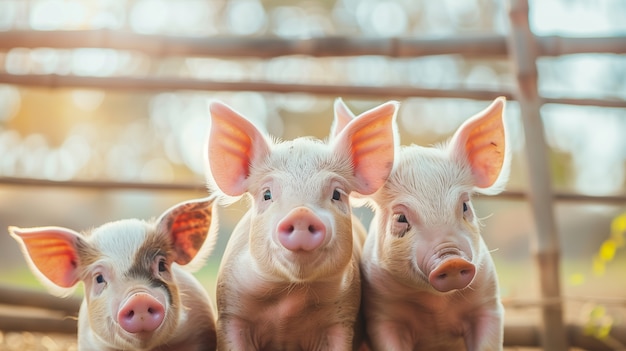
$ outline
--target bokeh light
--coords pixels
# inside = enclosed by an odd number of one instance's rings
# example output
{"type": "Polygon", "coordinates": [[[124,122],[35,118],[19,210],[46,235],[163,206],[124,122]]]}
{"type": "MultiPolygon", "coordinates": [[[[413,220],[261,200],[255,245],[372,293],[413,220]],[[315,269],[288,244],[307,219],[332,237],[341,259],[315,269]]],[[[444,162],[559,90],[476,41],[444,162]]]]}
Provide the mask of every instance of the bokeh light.
{"type": "Polygon", "coordinates": [[[168,1],[164,0],[142,0],[135,2],[130,12],[130,18],[129,18],[131,27],[135,32],[147,34],[153,34],[161,32],[167,27],[168,21],[168,1]]]}
{"type": "Polygon", "coordinates": [[[586,194],[612,194],[623,187],[625,178],[624,161],[626,157],[626,140],[623,135],[626,128],[626,112],[615,109],[606,109],[590,107],[584,108],[579,107],[546,105],[542,110],[549,143],[557,149],[569,153],[573,160],[573,166],[572,173],[576,190],[586,194]]]}
{"type": "Polygon", "coordinates": [[[84,2],[80,1],[58,0],[40,0],[33,2],[29,20],[30,27],[37,30],[79,29],[86,19],[87,14],[87,10],[84,2]]]}
{"type": "MultiPolygon", "coordinates": [[[[200,146],[208,125],[207,102],[216,98],[231,104],[262,127],[279,137],[307,131],[292,127],[291,122],[306,125],[307,118],[330,111],[333,98],[300,93],[286,94],[172,91],[151,93],[130,92],[119,94],[97,89],[70,89],[53,98],[59,103],[52,109],[37,109],[32,103],[41,92],[8,85],[0,85],[0,124],[3,149],[1,174],[39,176],[57,179],[82,178],[106,178],[130,180],[156,179],[154,169],[161,169],[165,181],[202,177],[204,170],[201,152],[194,150],[200,146]],[[29,135],[46,133],[47,124],[36,123],[38,113],[59,121],[34,157],[22,155],[33,151],[29,135]],[[81,157],[75,152],[82,143],[89,145],[81,157]]],[[[396,37],[452,35],[479,32],[508,34],[506,3],[499,1],[407,1],[339,0],[328,2],[269,2],[258,0],[212,1],[196,0],[103,0],[96,2],[76,0],[33,0],[28,2],[0,0],[0,30],[22,29],[51,30],[116,29],[156,35],[205,36],[276,36],[293,40],[338,35],[366,37],[396,37]]],[[[0,56],[0,70],[12,75],[75,75],[85,77],[179,77],[230,82],[257,81],[283,84],[317,84],[371,86],[409,86],[439,89],[463,87],[477,89],[509,89],[516,84],[507,61],[498,59],[465,59],[456,55],[410,58],[372,56],[313,58],[299,55],[264,59],[178,56],[156,57],[137,51],[94,48],[60,49],[15,47],[0,56]]],[[[561,187],[592,194],[614,193],[624,188],[624,151],[614,131],[624,127],[621,110],[545,106],[545,119],[549,142],[556,152],[564,152],[571,157],[571,175],[559,179],[561,187]],[[607,143],[580,148],[596,138],[603,138],[607,143]],[[603,123],[571,122],[591,119],[600,115],[603,123]],[[597,181],[603,173],[611,178],[604,182],[597,181]]],[[[626,62],[622,55],[589,55],[543,58],[538,61],[540,94],[548,95],[626,99],[626,62]]],[[[626,6],[617,0],[604,0],[595,2],[531,1],[531,25],[537,34],[608,35],[625,32],[623,16],[626,6]]],[[[451,99],[439,101],[415,98],[404,100],[399,116],[402,132],[417,141],[445,139],[466,115],[464,111],[478,111],[481,104],[451,99]]],[[[356,109],[365,110],[373,105],[368,99],[350,101],[356,109]]],[[[308,134],[325,135],[326,129],[308,134]]],[[[523,147],[521,136],[514,143],[523,147]]]]}
{"type": "Polygon", "coordinates": [[[232,0],[227,3],[226,15],[229,31],[236,35],[250,35],[259,32],[265,24],[266,20],[265,12],[263,6],[259,0],[232,0]]]}
{"type": "Polygon", "coordinates": [[[72,99],[75,105],[81,109],[85,111],[92,112],[98,109],[102,103],[104,99],[105,95],[105,91],[95,90],[77,89],[72,92],[72,99]]]}
{"type": "Polygon", "coordinates": [[[96,49],[87,48],[83,49],[77,49],[73,51],[72,66],[73,74],[81,76],[108,76],[113,74],[117,68],[117,61],[118,55],[117,51],[110,49],[96,49]]]}
{"type": "Polygon", "coordinates": [[[17,9],[17,0],[11,1],[0,1],[0,30],[4,31],[10,29],[13,24],[14,19],[18,10],[17,9]]]}
{"type": "Polygon", "coordinates": [[[408,26],[408,20],[405,12],[403,8],[398,2],[394,1],[379,2],[379,1],[364,0],[360,2],[357,8],[357,19],[363,33],[376,36],[390,37],[403,35],[406,31],[408,26]]]}
{"type": "Polygon", "coordinates": [[[16,115],[20,108],[21,102],[21,97],[18,89],[14,86],[4,85],[0,84],[0,123],[9,121],[16,115]]]}

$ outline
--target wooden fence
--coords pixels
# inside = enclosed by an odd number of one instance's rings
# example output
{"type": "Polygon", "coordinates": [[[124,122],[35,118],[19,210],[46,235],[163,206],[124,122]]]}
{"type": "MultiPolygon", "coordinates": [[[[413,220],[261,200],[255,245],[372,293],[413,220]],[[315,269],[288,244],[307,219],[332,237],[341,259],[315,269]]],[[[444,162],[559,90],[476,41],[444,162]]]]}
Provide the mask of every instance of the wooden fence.
{"type": "MultiPolygon", "coordinates": [[[[506,36],[490,35],[437,38],[365,38],[327,37],[298,40],[271,38],[237,38],[225,37],[195,38],[149,35],[103,30],[81,31],[14,31],[0,32],[0,51],[17,47],[28,48],[44,47],[70,49],[88,47],[138,51],[153,57],[164,57],[176,55],[240,58],[251,57],[264,59],[287,55],[305,55],[313,57],[375,55],[397,58],[411,58],[431,55],[456,54],[466,57],[500,57],[510,59],[516,78],[516,88],[511,90],[430,89],[402,86],[350,86],[276,83],[263,81],[242,81],[238,82],[180,78],[149,77],[92,77],[48,74],[38,75],[14,75],[0,72],[0,83],[22,86],[92,88],[112,90],[161,91],[184,90],[221,91],[251,91],[285,93],[299,92],[330,96],[402,99],[412,97],[445,98],[464,98],[489,101],[500,95],[519,101],[525,133],[525,155],[528,166],[529,189],[527,193],[508,191],[499,196],[529,201],[536,221],[536,234],[530,242],[540,282],[541,300],[535,303],[542,311],[542,325],[505,325],[505,346],[541,347],[551,351],[564,351],[574,346],[590,350],[615,350],[626,346],[626,326],[614,326],[608,339],[599,340],[585,334],[581,326],[565,324],[563,318],[563,301],[560,289],[560,248],[553,210],[553,201],[575,201],[626,204],[626,196],[609,196],[599,197],[553,192],[543,125],[540,116],[540,107],[547,103],[626,108],[626,100],[568,98],[540,96],[537,87],[538,75],[536,63],[538,57],[585,53],[603,53],[626,54],[626,37],[576,38],[534,35],[529,28],[527,0],[511,0],[509,4],[510,34],[506,36]]],[[[58,314],[75,316],[79,301],[69,300],[64,303],[45,295],[5,286],[0,288],[0,304],[37,307],[55,311],[50,316],[34,318],[0,315],[0,330],[22,330],[75,333],[75,319],[58,318],[58,314]]],[[[199,191],[197,184],[160,184],[72,181],[61,182],[42,180],[0,177],[0,185],[113,189],[121,190],[140,189],[155,191],[199,191]]]]}

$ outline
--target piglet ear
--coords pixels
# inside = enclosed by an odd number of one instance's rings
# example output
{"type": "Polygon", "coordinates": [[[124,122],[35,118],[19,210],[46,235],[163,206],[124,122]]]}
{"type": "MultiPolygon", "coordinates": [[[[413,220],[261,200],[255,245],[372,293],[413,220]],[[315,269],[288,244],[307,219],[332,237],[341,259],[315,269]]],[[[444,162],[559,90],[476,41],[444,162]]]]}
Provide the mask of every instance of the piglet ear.
{"type": "Polygon", "coordinates": [[[363,195],[368,195],[377,191],[384,183],[388,177],[393,166],[396,140],[396,127],[395,120],[399,104],[393,100],[363,113],[348,123],[336,138],[334,146],[336,152],[343,152],[347,149],[352,162],[354,175],[356,179],[355,191],[363,195]]]}
{"type": "Polygon", "coordinates": [[[211,252],[214,246],[216,238],[217,219],[214,220],[213,213],[215,202],[215,195],[207,198],[188,201],[176,205],[164,212],[157,221],[157,230],[164,232],[169,234],[176,255],[175,262],[181,265],[188,265],[187,269],[193,270],[197,265],[201,265],[211,252]],[[193,260],[194,263],[189,266],[193,260]],[[210,240],[206,241],[209,236],[210,240]]]}
{"type": "Polygon", "coordinates": [[[252,123],[223,103],[213,101],[209,106],[211,117],[211,128],[207,147],[208,151],[208,163],[210,171],[210,175],[219,189],[227,195],[232,196],[242,195],[247,189],[247,180],[252,162],[268,154],[270,147],[267,140],[252,123]]]}
{"type": "Polygon", "coordinates": [[[346,126],[350,122],[355,118],[354,114],[351,111],[345,104],[341,98],[337,98],[334,103],[334,119],[331,128],[331,138],[336,137],[346,126]]]}
{"type": "Polygon", "coordinates": [[[505,97],[498,97],[492,104],[463,123],[455,133],[449,145],[452,157],[461,161],[466,160],[470,166],[474,181],[475,189],[480,192],[487,194],[495,194],[501,191],[508,177],[510,165],[507,144],[507,139],[503,115],[506,101],[505,97]]]}
{"type": "Polygon", "coordinates": [[[77,246],[82,239],[80,234],[69,229],[58,227],[19,228],[12,226],[8,228],[12,237],[16,239],[20,245],[23,253],[32,271],[53,294],[61,296],[69,294],[79,280],[77,246]]]}

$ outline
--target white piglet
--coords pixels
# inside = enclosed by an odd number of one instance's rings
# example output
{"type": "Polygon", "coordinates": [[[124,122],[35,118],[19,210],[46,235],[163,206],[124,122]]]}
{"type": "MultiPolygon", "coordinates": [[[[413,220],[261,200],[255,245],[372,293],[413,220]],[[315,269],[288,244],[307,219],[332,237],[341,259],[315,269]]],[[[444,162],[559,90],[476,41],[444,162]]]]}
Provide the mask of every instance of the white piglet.
{"type": "Polygon", "coordinates": [[[229,197],[239,197],[247,193],[251,206],[234,230],[225,250],[218,276],[217,291],[218,319],[217,323],[218,345],[219,351],[240,350],[352,350],[359,346],[358,319],[361,291],[359,264],[365,229],[353,219],[348,195],[354,191],[366,195],[375,192],[386,180],[393,164],[394,153],[396,102],[389,102],[367,112],[344,127],[341,133],[328,142],[306,137],[276,143],[243,117],[222,103],[215,102],[210,105],[212,124],[208,144],[209,186],[229,197]]]}
{"type": "Polygon", "coordinates": [[[199,266],[210,252],[214,241],[212,222],[213,198],[182,202],[169,209],[155,222],[130,219],[107,223],[84,234],[63,227],[9,228],[10,233],[20,244],[31,268],[53,294],[68,295],[80,280],[84,283],[85,293],[78,317],[78,346],[81,351],[88,350],[111,351],[118,350],[187,351],[216,350],[215,314],[207,293],[191,273],[181,267],[187,265],[199,266]]]}
{"type": "Polygon", "coordinates": [[[396,157],[397,164],[383,187],[368,199],[375,212],[364,248],[362,270],[364,279],[363,306],[370,345],[375,351],[438,350],[458,350],[481,351],[502,350],[504,311],[500,300],[496,270],[488,249],[480,234],[480,224],[471,202],[474,193],[495,194],[502,190],[507,180],[510,166],[508,144],[503,118],[505,98],[498,98],[488,107],[462,124],[448,144],[438,147],[422,147],[415,145],[402,147],[396,157]]]}

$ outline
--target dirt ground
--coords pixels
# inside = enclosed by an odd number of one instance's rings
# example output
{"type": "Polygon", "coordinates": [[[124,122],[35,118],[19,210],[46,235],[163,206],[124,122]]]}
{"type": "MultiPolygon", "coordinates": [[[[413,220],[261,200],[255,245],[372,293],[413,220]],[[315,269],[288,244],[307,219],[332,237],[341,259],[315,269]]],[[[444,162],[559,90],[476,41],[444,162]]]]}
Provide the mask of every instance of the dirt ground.
{"type": "MultiPolygon", "coordinates": [[[[0,331],[0,351],[77,351],[76,338],[73,336],[57,334],[46,334],[23,332],[4,332],[0,331]]],[[[504,351],[537,351],[540,349],[534,348],[505,348],[504,351]]]]}

